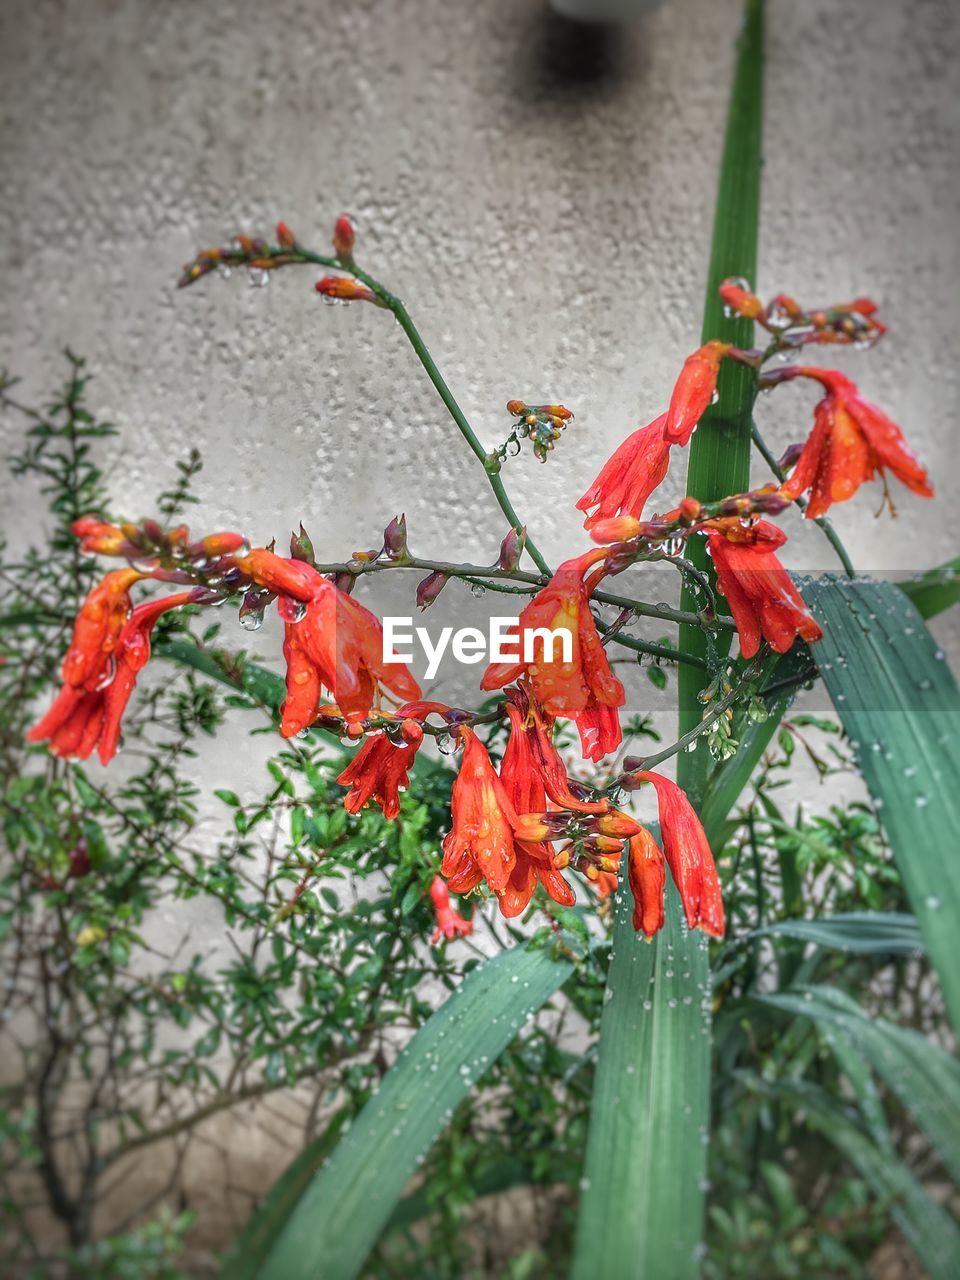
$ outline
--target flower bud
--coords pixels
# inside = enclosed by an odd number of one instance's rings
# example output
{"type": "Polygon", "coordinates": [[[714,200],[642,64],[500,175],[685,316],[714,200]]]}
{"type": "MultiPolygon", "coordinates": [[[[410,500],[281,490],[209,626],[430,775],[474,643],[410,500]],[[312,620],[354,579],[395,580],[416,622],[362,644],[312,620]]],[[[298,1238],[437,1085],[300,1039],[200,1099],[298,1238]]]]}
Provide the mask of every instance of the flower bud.
{"type": "Polygon", "coordinates": [[[633,516],[621,516],[597,521],[590,529],[590,537],[599,544],[606,544],[624,542],[636,539],[640,531],[640,521],[633,516]]]}
{"type": "Polygon", "coordinates": [[[384,538],[383,549],[390,560],[402,560],[408,557],[407,536],[405,514],[399,516],[392,519],[384,531],[384,538]]]}
{"type": "Polygon", "coordinates": [[[317,566],[313,544],[301,521],[299,531],[291,534],[290,549],[290,555],[293,559],[304,562],[314,567],[317,566]]]}
{"type": "Polygon", "coordinates": [[[199,544],[194,544],[202,556],[208,559],[215,559],[240,552],[245,553],[248,546],[246,539],[240,534],[229,532],[221,532],[204,537],[199,544]]]}
{"type": "Polygon", "coordinates": [[[290,227],[283,221],[278,221],[276,225],[276,238],[279,246],[284,249],[292,249],[296,247],[296,238],[290,227]]]}
{"type": "Polygon", "coordinates": [[[419,746],[423,739],[424,735],[422,726],[415,720],[408,718],[403,721],[400,728],[400,735],[407,744],[411,746],[419,746]]]}
{"type": "Polygon", "coordinates": [[[507,402],[506,409],[510,415],[520,417],[527,413],[527,406],[522,400],[514,399],[507,402]]]}
{"type": "Polygon", "coordinates": [[[376,295],[369,287],[349,277],[339,277],[327,276],[318,281],[315,286],[317,292],[328,298],[347,301],[358,300],[372,302],[376,302],[376,295]]]}
{"type": "Polygon", "coordinates": [[[446,584],[447,578],[441,571],[434,571],[419,583],[416,593],[416,603],[420,609],[424,610],[435,601],[446,584]]]}
{"type": "Polygon", "coordinates": [[[616,809],[609,813],[600,816],[596,821],[596,830],[601,834],[626,838],[634,836],[642,830],[641,824],[616,809]]]}
{"type": "Polygon", "coordinates": [[[526,525],[519,530],[511,528],[503,540],[500,549],[498,563],[500,570],[511,571],[517,568],[521,559],[526,540],[526,525]]]}
{"type": "Polygon", "coordinates": [[[750,289],[747,281],[738,277],[730,277],[723,281],[719,288],[720,297],[729,308],[743,318],[752,319],[760,318],[763,313],[763,307],[760,299],[750,289]]]}
{"type": "Polygon", "coordinates": [[[348,215],[342,214],[335,223],[332,243],[337,257],[343,261],[352,261],[353,255],[353,250],[356,238],[355,230],[348,215]]]}

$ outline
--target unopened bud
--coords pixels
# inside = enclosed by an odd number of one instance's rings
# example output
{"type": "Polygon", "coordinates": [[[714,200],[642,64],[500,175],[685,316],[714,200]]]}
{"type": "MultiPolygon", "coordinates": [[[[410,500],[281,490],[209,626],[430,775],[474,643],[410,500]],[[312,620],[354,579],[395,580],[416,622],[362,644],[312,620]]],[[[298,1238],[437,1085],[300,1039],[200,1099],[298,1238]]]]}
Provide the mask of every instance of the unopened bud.
{"type": "Polygon", "coordinates": [[[245,554],[248,547],[246,539],[240,534],[229,532],[221,532],[204,537],[197,546],[202,556],[208,559],[213,559],[237,553],[245,554]]]}
{"type": "Polygon", "coordinates": [[[742,317],[749,319],[756,319],[761,316],[763,309],[762,301],[750,290],[748,282],[740,278],[731,277],[723,281],[719,288],[720,297],[728,307],[742,317]]]}
{"type": "Polygon", "coordinates": [[[401,736],[406,743],[411,746],[419,746],[423,739],[424,733],[421,725],[415,720],[408,718],[403,721],[401,725],[400,732],[401,736]]]}
{"type": "Polygon", "coordinates": [[[293,249],[296,245],[296,238],[290,227],[283,221],[278,221],[276,225],[276,238],[279,246],[284,249],[293,249]]]}
{"type": "Polygon", "coordinates": [[[384,538],[383,549],[390,560],[402,560],[408,557],[407,534],[405,515],[401,515],[392,519],[384,531],[384,538]]]}
{"type": "Polygon", "coordinates": [[[336,220],[332,241],[336,256],[342,261],[351,261],[356,238],[355,230],[348,215],[343,214],[336,220]]]}
{"type": "Polygon", "coordinates": [[[317,292],[328,298],[349,301],[358,300],[372,302],[377,302],[376,295],[369,287],[349,277],[339,277],[327,276],[318,281],[315,286],[317,292]]]}
{"type": "Polygon", "coordinates": [[[526,540],[526,526],[518,530],[512,527],[503,540],[500,549],[498,563],[500,570],[511,571],[517,568],[521,559],[526,540]]]}
{"type": "Polygon", "coordinates": [[[301,521],[299,531],[291,533],[290,548],[290,554],[291,558],[307,563],[315,568],[316,564],[314,546],[301,521]]]}
{"type": "Polygon", "coordinates": [[[613,547],[604,561],[604,574],[614,576],[630,567],[635,561],[639,549],[637,542],[632,541],[619,544],[613,547]]]}
{"type": "Polygon", "coordinates": [[[416,602],[421,611],[425,609],[436,600],[446,584],[447,578],[441,571],[434,571],[421,581],[418,585],[416,593],[416,602]]]}
{"type": "Polygon", "coordinates": [[[522,400],[514,399],[507,402],[506,409],[510,415],[520,417],[527,413],[527,406],[522,400]]]}
{"type": "Polygon", "coordinates": [[[596,821],[596,830],[604,835],[628,838],[638,834],[642,828],[639,823],[616,809],[609,813],[600,816],[596,821]]]}
{"type": "Polygon", "coordinates": [[[634,517],[628,516],[621,516],[597,521],[590,529],[590,536],[596,543],[607,544],[630,541],[637,538],[640,531],[640,521],[634,517]]]}

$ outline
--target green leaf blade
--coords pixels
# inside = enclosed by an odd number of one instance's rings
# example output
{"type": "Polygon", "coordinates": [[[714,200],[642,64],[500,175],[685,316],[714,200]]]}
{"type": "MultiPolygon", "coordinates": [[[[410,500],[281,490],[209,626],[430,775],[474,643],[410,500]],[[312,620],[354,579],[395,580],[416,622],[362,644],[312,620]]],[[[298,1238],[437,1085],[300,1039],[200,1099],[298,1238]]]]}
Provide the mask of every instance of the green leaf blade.
{"type": "Polygon", "coordinates": [[[960,815],[960,691],[941,653],[913,603],[892,583],[820,580],[802,585],[804,597],[824,630],[823,639],[811,646],[811,652],[849,738],[867,786],[881,806],[880,815],[932,964],[937,972],[954,1028],[960,1028],[960,969],[955,952],[960,922],[960,861],[956,854],[960,815]]]}
{"type": "Polygon", "coordinates": [[[258,1274],[258,1280],[351,1280],[360,1273],[365,1259],[383,1231],[415,1170],[469,1089],[525,1023],[553,995],[571,971],[572,966],[543,952],[516,948],[484,962],[473,971],[408,1044],[354,1124],[302,1195],[258,1274]]]}
{"type": "Polygon", "coordinates": [[[635,1276],[695,1277],[699,1270],[702,1224],[698,1203],[706,1177],[709,1070],[709,985],[706,938],[689,935],[682,921],[678,896],[672,886],[668,888],[665,929],[649,944],[633,931],[631,895],[624,891],[617,897],[612,956],[602,1020],[572,1280],[632,1280],[635,1276]]]}

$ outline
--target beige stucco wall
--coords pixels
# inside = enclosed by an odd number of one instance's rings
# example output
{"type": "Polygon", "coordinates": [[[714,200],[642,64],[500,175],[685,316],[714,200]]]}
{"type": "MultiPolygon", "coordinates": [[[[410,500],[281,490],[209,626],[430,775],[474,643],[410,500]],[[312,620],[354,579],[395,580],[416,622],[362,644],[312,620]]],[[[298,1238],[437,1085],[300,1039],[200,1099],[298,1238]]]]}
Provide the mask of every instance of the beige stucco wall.
{"type": "MultiPolygon", "coordinates": [[[[321,249],[341,208],[357,215],[360,260],[404,297],[485,445],[504,438],[506,399],[563,400],[578,417],[546,468],[524,456],[505,472],[517,506],[553,562],[585,545],[572,503],[623,434],[662,409],[683,357],[697,344],[714,190],[740,0],[672,0],[628,31],[579,33],[549,15],[543,0],[375,3],[6,0],[0,10],[2,146],[0,361],[25,378],[24,398],[51,387],[65,343],[91,358],[93,401],[123,432],[109,448],[115,505],[131,517],[148,515],[177,458],[196,442],[207,459],[192,520],[197,529],[239,527],[261,542],[304,520],[325,559],[373,544],[390,515],[405,509],[417,551],[489,560],[502,533],[499,511],[391,317],[370,307],[321,307],[308,271],[285,273],[263,290],[237,277],[177,293],[177,270],[197,247],[270,228],[279,215],[321,249]]],[[[957,552],[951,498],[957,475],[958,179],[956,75],[960,14],[947,0],[770,0],[760,289],[825,302],[867,292],[882,303],[892,334],[876,353],[837,358],[907,431],[943,494],[937,506],[899,493],[900,520],[873,519],[878,492],[836,511],[836,522],[860,567],[879,570],[926,568],[957,552]]],[[[805,432],[814,394],[791,389],[762,407],[772,443],[781,447],[805,432]]],[[[37,496],[0,471],[2,524],[16,545],[37,520],[37,496]]],[[[228,729],[201,764],[209,786],[237,785],[237,729],[228,729]]],[[[808,569],[832,565],[819,533],[790,516],[790,563],[808,569]]],[[[0,425],[2,453],[18,447],[13,420],[0,425]]]]}

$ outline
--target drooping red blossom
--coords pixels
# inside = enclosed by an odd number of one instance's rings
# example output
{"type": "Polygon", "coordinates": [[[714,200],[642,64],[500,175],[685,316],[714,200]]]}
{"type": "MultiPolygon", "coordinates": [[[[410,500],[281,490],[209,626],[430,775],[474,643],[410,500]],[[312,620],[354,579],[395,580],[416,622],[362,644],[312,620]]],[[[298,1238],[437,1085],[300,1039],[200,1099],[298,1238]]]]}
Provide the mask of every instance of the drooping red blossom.
{"type": "Polygon", "coordinates": [[[648,830],[644,829],[629,841],[628,878],[634,901],[632,922],[635,930],[643,933],[649,940],[664,926],[665,861],[663,852],[648,830]]]}
{"type": "MultiPolygon", "coordinates": [[[[648,771],[641,771],[632,776],[637,780],[649,782],[656,788],[664,856],[680,895],[689,929],[699,928],[714,937],[722,937],[724,932],[724,914],[719,882],[713,857],[701,823],[683,790],[670,780],[648,771]]],[[[647,845],[643,858],[638,856],[636,869],[631,848],[630,870],[636,878],[646,877],[640,887],[640,922],[645,931],[657,914],[652,906],[648,908],[646,894],[652,889],[655,872],[644,866],[644,858],[656,858],[647,845]]]]}
{"type": "Polygon", "coordinates": [[[103,680],[125,624],[132,610],[132,603],[129,592],[132,585],[144,577],[140,572],[129,568],[111,571],[91,590],[81,606],[75,621],[71,643],[63,662],[61,672],[64,683],[69,686],[91,692],[96,690],[103,680]]]}
{"type": "Polygon", "coordinates": [[[420,698],[419,686],[403,662],[384,662],[382,627],[378,618],[304,561],[281,557],[259,548],[236,562],[255,582],[280,596],[279,611],[285,623],[284,655],[287,662],[287,696],[281,711],[281,734],[289,738],[313,724],[320,713],[321,685],[330,692],[350,731],[358,733],[361,722],[369,716],[382,685],[404,700],[420,698]]]}
{"type": "Polygon", "coordinates": [[[805,515],[812,519],[825,514],[833,503],[849,499],[863,483],[879,473],[886,489],[885,471],[889,469],[906,487],[923,497],[932,497],[934,492],[926,471],[906,442],[899,427],[879,409],[864,399],[854,383],[839,371],[799,366],[774,373],[768,379],[769,384],[799,376],[814,379],[824,386],[826,393],[815,408],[814,425],[794,470],[782,488],[784,494],[793,500],[809,490],[810,496],[805,515]]]}
{"type": "Polygon", "coordinates": [[[451,889],[458,893],[468,892],[484,879],[494,893],[500,894],[505,890],[516,861],[514,830],[515,813],[502,783],[496,772],[482,743],[471,728],[464,725],[457,730],[463,746],[461,765],[453,787],[451,807],[453,826],[443,842],[444,855],[441,870],[451,889]]]}
{"type": "Polygon", "coordinates": [[[612,672],[588,604],[595,578],[588,584],[584,576],[590,567],[606,557],[606,551],[597,549],[561,564],[551,580],[521,612],[515,634],[519,657],[517,662],[490,663],[480,683],[484,690],[499,689],[527,672],[533,693],[549,716],[570,718],[579,725],[584,757],[597,761],[619,743],[621,734],[616,709],[626,701],[623,686],[612,672]],[[559,634],[565,631],[570,635],[570,660],[565,662],[559,634]],[[543,635],[535,633],[544,630],[558,634],[551,652],[547,652],[543,635]],[[528,635],[532,640],[532,661],[526,662],[522,656],[528,635]]]}
{"type": "Polygon", "coordinates": [[[732,518],[718,521],[708,534],[708,548],[717,572],[718,584],[729,604],[739,634],[741,653],[746,658],[753,657],[759,649],[761,634],[775,651],[785,653],[798,635],[809,643],[821,639],[822,630],[809,613],[802,598],[775,553],[786,541],[786,535],[770,522],[761,520],[748,527],[732,518]]]}
{"type": "Polygon", "coordinates": [[[731,344],[712,339],[687,358],[673,391],[664,426],[664,437],[668,444],[687,445],[695,427],[711,402],[716,388],[721,363],[731,350],[731,344]]]}
{"type": "Polygon", "coordinates": [[[372,799],[378,804],[387,820],[396,818],[400,810],[399,792],[409,785],[409,772],[424,736],[422,727],[413,719],[404,719],[395,738],[383,731],[367,737],[351,762],[336,779],[338,783],[351,788],[344,801],[344,806],[348,812],[356,814],[372,799]]]}
{"type": "MultiPolygon", "coordinates": [[[[99,650],[105,658],[96,681],[87,673],[84,683],[72,683],[67,670],[77,674],[82,670],[75,662],[68,667],[73,645],[64,663],[64,683],[49,711],[26,733],[29,741],[49,741],[51,752],[59,756],[87,759],[96,747],[101,762],[105,765],[114,757],[119,745],[122,719],[140,672],[150,658],[150,634],[161,613],[192,601],[194,593],[188,591],[142,603],[133,610],[107,651],[99,650]]],[[[91,598],[89,596],[76,623],[78,627],[91,598]]]]}
{"type": "Polygon", "coordinates": [[[521,684],[508,690],[507,714],[510,720],[511,730],[500,771],[517,813],[530,813],[544,808],[544,795],[557,805],[565,809],[587,814],[603,814],[609,809],[609,801],[584,801],[573,792],[563,761],[553,741],[553,720],[538,704],[535,696],[531,697],[521,684]]]}
{"type": "Polygon", "coordinates": [[[667,472],[671,445],[664,433],[667,415],[663,414],[652,422],[632,433],[615,451],[575,506],[587,514],[583,527],[590,531],[601,522],[620,516],[639,518],[649,497],[662,482],[667,472]]]}
{"type": "Polygon", "coordinates": [[[434,876],[430,888],[430,896],[434,907],[437,924],[431,940],[435,946],[442,936],[449,940],[459,935],[466,936],[473,932],[473,924],[458,913],[452,905],[446,882],[439,876],[434,876]]]}

